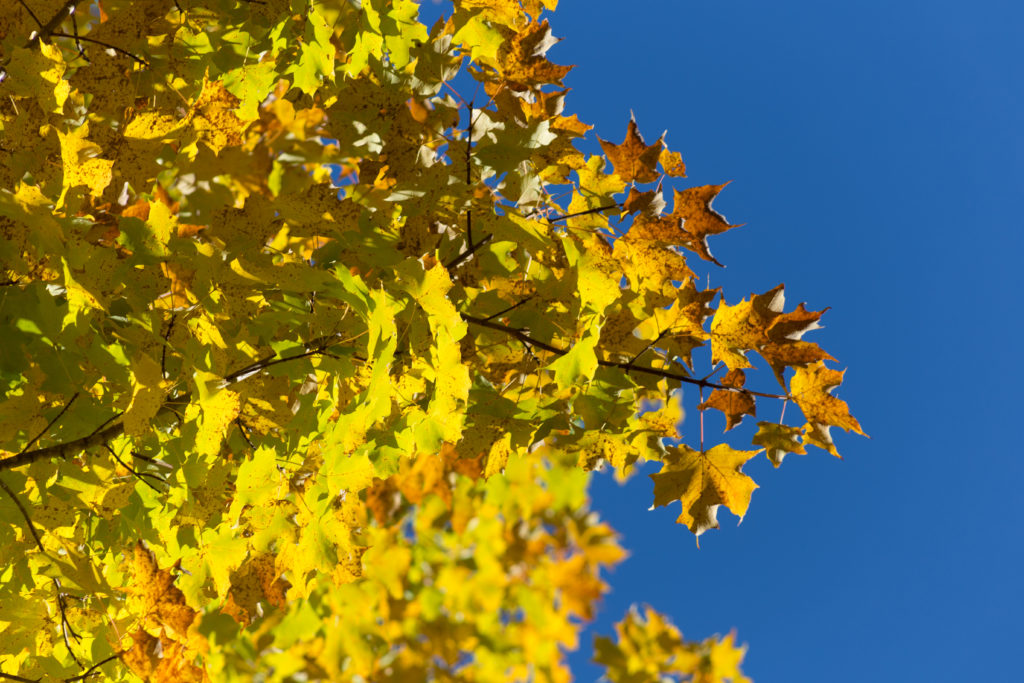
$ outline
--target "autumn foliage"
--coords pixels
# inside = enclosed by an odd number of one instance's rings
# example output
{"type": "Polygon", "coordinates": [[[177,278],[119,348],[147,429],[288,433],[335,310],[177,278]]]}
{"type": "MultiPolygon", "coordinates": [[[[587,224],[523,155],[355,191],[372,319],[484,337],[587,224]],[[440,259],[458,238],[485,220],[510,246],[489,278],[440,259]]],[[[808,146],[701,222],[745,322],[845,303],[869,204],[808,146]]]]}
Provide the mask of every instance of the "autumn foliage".
{"type": "MultiPolygon", "coordinates": [[[[734,228],[711,205],[725,185],[686,186],[684,158],[628,121],[623,143],[599,140],[603,155],[581,152],[590,127],[565,111],[567,67],[550,62],[552,0],[456,0],[447,17],[428,29],[411,0],[4,0],[0,9],[0,345],[0,678],[12,680],[289,681],[567,681],[566,658],[607,587],[604,572],[624,557],[614,531],[588,510],[588,473],[605,465],[625,479],[641,461],[655,462],[653,504],[682,506],[678,521],[696,535],[715,527],[720,506],[742,518],[756,486],[743,465],[764,451],[774,464],[812,444],[838,456],[829,428],[862,431],[832,390],[843,380],[830,355],[804,338],[825,312],[786,306],[782,285],[743,299],[703,285],[694,264],[717,264],[708,239],[734,228]],[[788,422],[759,421],[751,451],[705,441],[704,429],[681,432],[683,389],[691,412],[720,411],[728,428],[791,405],[788,422]]],[[[612,638],[597,638],[593,655],[611,680],[745,681],[734,635],[691,643],[652,608],[627,614],[612,638]]]]}

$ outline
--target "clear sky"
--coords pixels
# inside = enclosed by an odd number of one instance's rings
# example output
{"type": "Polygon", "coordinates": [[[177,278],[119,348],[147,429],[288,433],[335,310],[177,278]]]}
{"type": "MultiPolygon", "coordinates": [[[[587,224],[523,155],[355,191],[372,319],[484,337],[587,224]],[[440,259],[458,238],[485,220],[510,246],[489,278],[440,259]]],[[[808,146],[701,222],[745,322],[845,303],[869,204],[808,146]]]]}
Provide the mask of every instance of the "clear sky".
{"type": "MultiPolygon", "coordinates": [[[[648,143],[667,129],[669,147],[682,153],[690,176],[681,187],[734,181],[716,200],[715,207],[743,228],[712,239],[714,255],[729,267],[711,271],[711,286],[724,286],[730,302],[785,282],[789,307],[805,300],[813,311],[831,305],[822,330],[809,334],[848,369],[839,397],[848,401],[871,440],[834,431],[843,462],[821,451],[789,457],[778,471],[761,456],[746,469],[760,483],[743,524],[722,509],[722,529],[704,534],[699,550],[688,530],[673,523],[679,507],[648,511],[653,484],[642,474],[621,488],[605,475],[592,486],[596,509],[621,532],[632,555],[610,578],[613,587],[591,632],[609,633],[631,604],[649,604],[669,615],[686,636],[697,639],[734,629],[750,647],[744,670],[759,683],[894,681],[1020,681],[1024,560],[1021,483],[1024,475],[1019,433],[1022,378],[1018,341],[1024,333],[1021,268],[1024,183],[1024,7],[1019,1],[871,0],[855,3],[756,0],[564,1],[549,21],[562,41],[547,54],[556,63],[578,65],[568,77],[567,113],[576,112],[604,139],[621,142],[632,110],[648,143]]],[[[579,682],[595,680],[590,632],[571,660],[579,682]]],[[[695,397],[687,394],[686,438],[696,443],[695,397]]],[[[726,437],[737,448],[749,447],[750,430],[739,428],[726,437]]],[[[778,418],[774,408],[765,407],[763,419],[778,418]]]]}
{"type": "MultiPolygon", "coordinates": [[[[1024,602],[1021,494],[1024,466],[1020,443],[1020,360],[1024,176],[1024,6],[1015,2],[757,0],[589,2],[563,1],[551,20],[555,35],[566,39],[547,54],[555,63],[575,63],[567,105],[606,139],[621,142],[632,109],[648,143],[667,129],[669,146],[683,154],[693,186],[734,180],[716,201],[716,208],[744,227],[712,240],[712,250],[728,268],[712,272],[712,286],[724,285],[731,301],[785,281],[788,305],[831,306],[821,330],[810,335],[849,369],[840,392],[872,439],[837,433],[842,462],[820,451],[788,458],[777,472],[761,456],[746,468],[761,485],[741,526],[723,509],[722,529],[704,534],[698,550],[690,533],[673,523],[678,507],[648,512],[652,482],[641,475],[622,488],[605,476],[594,482],[595,508],[620,531],[633,556],[614,573],[595,631],[607,633],[631,603],[648,603],[668,614],[691,639],[734,628],[750,647],[744,670],[759,682],[1024,681],[1020,659],[1024,602]]],[[[572,661],[579,681],[594,680],[588,636],[572,661]]],[[[749,436],[743,431],[732,445],[747,448],[749,436]]],[[[683,431],[696,434],[695,411],[683,431]]]]}

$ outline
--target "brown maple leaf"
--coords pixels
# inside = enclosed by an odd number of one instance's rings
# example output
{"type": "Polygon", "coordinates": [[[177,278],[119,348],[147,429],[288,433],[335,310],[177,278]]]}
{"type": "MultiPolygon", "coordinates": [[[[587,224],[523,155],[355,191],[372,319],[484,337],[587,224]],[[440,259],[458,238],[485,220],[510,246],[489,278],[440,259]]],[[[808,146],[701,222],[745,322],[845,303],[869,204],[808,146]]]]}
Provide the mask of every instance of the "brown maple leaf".
{"type": "Polygon", "coordinates": [[[598,138],[604,152],[613,165],[615,173],[623,182],[650,182],[655,180],[659,177],[656,168],[663,146],[661,138],[655,143],[649,146],[645,144],[642,138],[638,133],[635,119],[631,119],[628,125],[626,137],[622,143],[618,145],[598,138]]]}
{"type": "Polygon", "coordinates": [[[739,424],[744,415],[756,416],[756,407],[753,395],[746,391],[742,390],[745,383],[745,374],[743,370],[736,369],[729,371],[721,381],[722,385],[731,389],[715,389],[708,400],[698,406],[699,411],[714,408],[725,414],[726,418],[725,432],[739,424]]]}
{"type": "Polygon", "coordinates": [[[652,219],[638,219],[633,228],[640,236],[670,244],[683,246],[698,254],[702,258],[718,265],[723,265],[712,256],[706,238],[740,226],[743,224],[729,224],[724,217],[712,208],[712,201],[728,183],[719,185],[712,185],[674,191],[674,204],[672,213],[652,219]]]}

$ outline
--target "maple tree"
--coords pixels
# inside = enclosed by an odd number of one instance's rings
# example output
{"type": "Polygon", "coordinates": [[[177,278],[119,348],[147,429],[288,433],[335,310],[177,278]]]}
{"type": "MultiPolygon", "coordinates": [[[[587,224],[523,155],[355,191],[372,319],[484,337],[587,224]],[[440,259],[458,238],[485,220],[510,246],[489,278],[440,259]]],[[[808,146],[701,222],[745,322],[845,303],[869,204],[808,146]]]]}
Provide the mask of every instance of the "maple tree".
{"type": "MultiPolygon", "coordinates": [[[[255,680],[570,680],[565,658],[607,587],[603,572],[625,557],[614,531],[588,510],[588,473],[602,465],[627,478],[641,460],[662,463],[653,480],[654,505],[682,504],[678,521],[697,535],[715,526],[720,505],[742,518],[757,485],[741,468],[763,450],[774,464],[812,444],[838,455],[830,427],[863,433],[843,402],[830,393],[843,379],[826,352],[803,338],[825,311],[786,310],[782,285],[734,304],[699,282],[687,253],[714,264],[707,238],[735,228],[710,206],[724,185],[677,188],[686,165],[661,139],[647,145],[633,120],[621,144],[599,140],[604,155],[585,154],[576,144],[592,128],[564,112],[566,67],[547,60],[554,39],[546,17],[558,0],[456,0],[449,16],[428,29],[410,0],[8,0],[0,8],[0,337],[0,558],[0,680],[72,680],[125,676],[156,681],[255,680]],[[681,437],[681,387],[697,388],[697,412],[721,411],[730,430],[765,402],[798,405],[804,424],[760,421],[751,451],[681,437]],[[748,387],[753,351],[771,368],[765,388],[748,387]],[[456,80],[476,81],[486,95],[466,101],[456,80]],[[709,350],[715,371],[697,372],[697,349],[709,350]]],[[[690,643],[655,610],[627,614],[613,638],[597,638],[595,656],[610,680],[744,681],[734,635],[690,643]]]]}

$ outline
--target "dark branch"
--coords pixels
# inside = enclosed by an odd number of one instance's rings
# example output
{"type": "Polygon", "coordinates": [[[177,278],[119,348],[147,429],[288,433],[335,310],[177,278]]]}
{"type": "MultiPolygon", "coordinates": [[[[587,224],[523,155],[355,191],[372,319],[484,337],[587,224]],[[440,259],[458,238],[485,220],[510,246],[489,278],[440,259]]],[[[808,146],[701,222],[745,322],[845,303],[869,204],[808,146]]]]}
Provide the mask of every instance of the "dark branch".
{"type": "Polygon", "coordinates": [[[52,428],[55,423],[61,418],[79,396],[79,392],[76,392],[56,416],[52,419],[50,421],[43,430],[38,433],[35,437],[28,442],[21,452],[22,454],[30,450],[33,445],[52,428]]]}
{"type": "Polygon", "coordinates": [[[568,350],[561,349],[531,338],[528,334],[521,330],[509,327],[505,325],[487,320],[463,314],[462,317],[469,322],[484,327],[500,331],[513,337],[527,344],[558,355],[564,355],[568,350]]]}
{"type": "Polygon", "coordinates": [[[549,222],[554,222],[590,214],[597,213],[607,210],[617,208],[621,206],[620,204],[617,203],[608,205],[598,207],[584,211],[569,214],[549,219],[549,222]]]}
{"type": "Polygon", "coordinates": [[[144,477],[149,477],[163,484],[167,484],[164,480],[158,476],[150,473],[142,472],[137,471],[122,460],[111,447],[108,443],[104,443],[103,446],[115,460],[142,482],[158,493],[162,491],[144,477]]]}
{"type": "Polygon", "coordinates": [[[172,314],[171,318],[170,318],[167,331],[163,336],[164,343],[161,350],[161,375],[165,380],[167,376],[165,367],[166,363],[166,354],[169,343],[169,339],[173,331],[177,316],[176,314],[172,314]]]}
{"type": "Polygon", "coordinates": [[[225,386],[242,380],[250,375],[281,363],[304,358],[319,354],[324,354],[337,340],[338,335],[329,335],[312,340],[306,344],[306,351],[288,356],[277,358],[275,353],[270,354],[224,377],[222,381],[225,386]]]}
{"type": "Polygon", "coordinates": [[[57,31],[53,31],[50,35],[54,37],[59,37],[72,38],[78,41],[82,41],[92,43],[117,52],[129,57],[135,61],[149,68],[149,63],[143,59],[124,49],[102,41],[84,36],[78,36],[57,31]]]}
{"type": "Polygon", "coordinates": [[[27,47],[32,47],[41,41],[48,39],[51,35],[55,35],[55,31],[77,6],[83,0],[67,0],[62,6],[46,24],[41,26],[40,31],[28,42],[27,47]]]}
{"type": "MultiPolygon", "coordinates": [[[[104,445],[124,432],[124,422],[108,424],[124,414],[119,413],[104,423],[110,425],[106,427],[101,426],[85,437],[33,450],[25,449],[16,456],[0,460],[0,471],[11,469],[52,457],[66,458],[70,453],[78,453],[93,447],[104,445]]],[[[275,358],[276,353],[263,358],[258,361],[225,376],[221,385],[226,386],[243,380],[256,373],[278,364],[319,354],[325,354],[339,335],[330,335],[313,340],[306,345],[306,351],[281,358],[275,358]]],[[[191,400],[191,395],[186,393],[167,400],[158,411],[154,419],[158,419],[170,415],[178,415],[177,409],[191,400]]]]}
{"type": "MultiPolygon", "coordinates": [[[[466,171],[466,179],[467,189],[471,184],[471,157],[472,145],[473,119],[473,102],[471,101],[468,108],[467,136],[465,157],[466,171]]],[[[472,224],[472,211],[467,209],[467,243],[473,245],[472,224]]]]}
{"type": "Polygon", "coordinates": [[[488,234],[475,244],[470,245],[467,249],[458,255],[444,266],[449,271],[467,259],[487,243],[493,238],[493,234],[488,234]]]}
{"type": "MultiPolygon", "coordinates": [[[[94,673],[101,666],[115,659],[118,659],[125,653],[122,651],[108,657],[95,664],[82,674],[77,676],[64,679],[65,683],[72,683],[76,681],[83,681],[94,673]]],[[[20,679],[24,681],[28,679],[20,679]]]]}
{"type": "Polygon", "coordinates": [[[12,500],[18,508],[24,518],[30,533],[34,539],[41,552],[45,555],[46,551],[41,542],[41,538],[36,530],[26,509],[16,495],[1,478],[0,481],[0,487],[12,500]]]}
{"type": "Polygon", "coordinates": [[[19,4],[28,12],[30,16],[40,29],[43,30],[44,26],[38,17],[30,7],[26,4],[25,0],[18,0],[19,4]]]}
{"type": "Polygon", "coordinates": [[[524,304],[533,298],[533,294],[485,318],[486,322],[499,317],[515,309],[524,304]]]}
{"type": "Polygon", "coordinates": [[[59,579],[51,577],[57,589],[57,602],[61,617],[61,629],[64,643],[68,651],[72,658],[78,666],[83,666],[74,653],[69,640],[69,634],[77,643],[81,643],[81,636],[74,631],[67,618],[66,613],[65,593],[63,593],[59,579]]]}
{"type": "Polygon", "coordinates": [[[256,451],[256,448],[247,433],[245,426],[240,417],[236,417],[234,421],[239,430],[241,435],[252,451],[256,451]]]}
{"type": "MultiPolygon", "coordinates": [[[[619,368],[628,372],[637,372],[663,378],[670,379],[697,386],[734,392],[738,391],[766,398],[787,399],[787,396],[734,388],[711,382],[704,379],[698,379],[668,370],[636,365],[632,362],[619,362],[598,359],[598,366],[619,368]]],[[[484,319],[462,314],[463,319],[471,323],[499,331],[517,339],[528,345],[536,347],[560,356],[568,353],[569,349],[562,349],[532,338],[526,332],[484,319]]]]}

